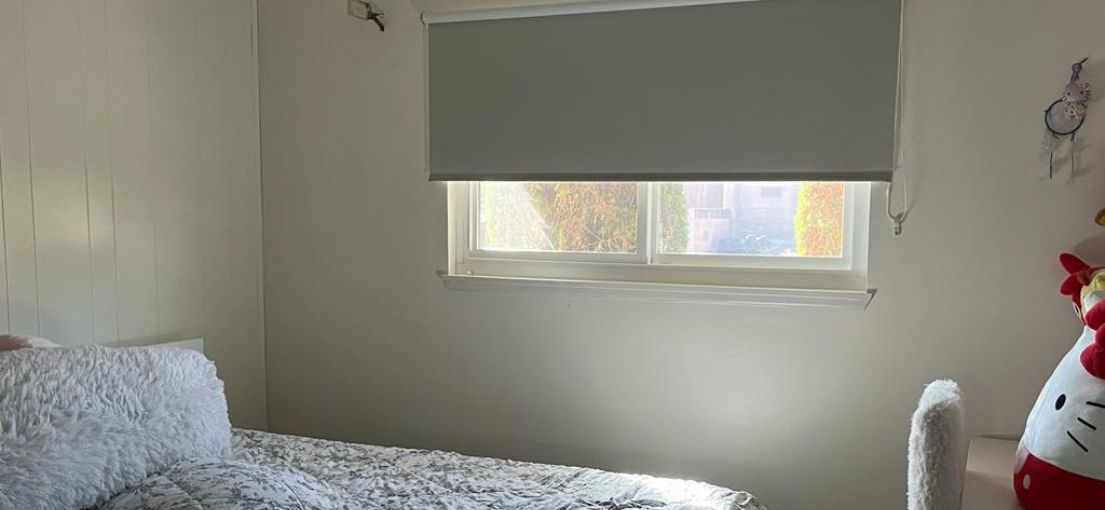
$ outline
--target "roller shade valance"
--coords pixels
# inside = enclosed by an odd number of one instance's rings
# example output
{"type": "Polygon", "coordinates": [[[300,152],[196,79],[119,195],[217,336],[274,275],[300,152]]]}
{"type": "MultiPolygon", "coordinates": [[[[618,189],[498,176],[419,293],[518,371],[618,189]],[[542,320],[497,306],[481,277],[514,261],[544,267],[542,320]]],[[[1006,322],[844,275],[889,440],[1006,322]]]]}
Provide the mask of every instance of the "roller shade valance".
{"type": "Polygon", "coordinates": [[[896,0],[762,0],[742,2],[525,17],[524,9],[502,19],[467,20],[462,16],[429,24],[429,164],[431,180],[610,180],[655,181],[731,180],[889,180],[892,174],[895,134],[900,1],[896,0]]]}

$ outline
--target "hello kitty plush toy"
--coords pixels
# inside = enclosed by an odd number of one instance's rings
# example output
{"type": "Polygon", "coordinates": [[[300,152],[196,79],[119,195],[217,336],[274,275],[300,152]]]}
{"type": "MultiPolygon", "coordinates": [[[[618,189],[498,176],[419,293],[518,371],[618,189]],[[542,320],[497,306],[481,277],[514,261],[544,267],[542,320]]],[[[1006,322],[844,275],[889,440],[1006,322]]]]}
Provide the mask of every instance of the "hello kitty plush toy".
{"type": "Polygon", "coordinates": [[[1091,267],[1071,254],[1062,254],[1059,260],[1069,275],[1061,285],[1060,292],[1071,297],[1076,311],[1086,326],[1072,349],[1068,352],[1045,385],[1028,418],[1025,432],[1018,449],[1014,478],[1014,486],[1018,499],[1027,510],[1105,510],[1105,430],[1098,430],[1105,427],[1105,302],[1105,268],[1091,267]]]}

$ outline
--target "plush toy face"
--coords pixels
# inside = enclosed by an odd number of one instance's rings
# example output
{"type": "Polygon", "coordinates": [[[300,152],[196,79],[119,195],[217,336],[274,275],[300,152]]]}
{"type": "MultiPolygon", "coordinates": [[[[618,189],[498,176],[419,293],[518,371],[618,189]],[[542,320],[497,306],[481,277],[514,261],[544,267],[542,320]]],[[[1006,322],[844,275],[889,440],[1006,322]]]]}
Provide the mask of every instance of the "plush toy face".
{"type": "Polygon", "coordinates": [[[1071,275],[1061,288],[1062,292],[1071,297],[1086,326],[1073,347],[1064,357],[1042,390],[1028,419],[1018,453],[1014,484],[1018,498],[1027,510],[1098,510],[1105,507],[1105,376],[1105,329],[1101,319],[1105,311],[1105,300],[1101,299],[1105,285],[1105,270],[1090,267],[1069,255],[1062,262],[1071,275]]]}
{"type": "Polygon", "coordinates": [[[1105,382],[1092,376],[1082,368],[1080,358],[1082,353],[1094,340],[1095,332],[1087,327],[1072,349],[1068,352],[1044,387],[1028,419],[1025,434],[1022,439],[1022,446],[1038,458],[1078,474],[1105,480],[1105,430],[1098,433],[1099,426],[1105,429],[1105,382]]]}

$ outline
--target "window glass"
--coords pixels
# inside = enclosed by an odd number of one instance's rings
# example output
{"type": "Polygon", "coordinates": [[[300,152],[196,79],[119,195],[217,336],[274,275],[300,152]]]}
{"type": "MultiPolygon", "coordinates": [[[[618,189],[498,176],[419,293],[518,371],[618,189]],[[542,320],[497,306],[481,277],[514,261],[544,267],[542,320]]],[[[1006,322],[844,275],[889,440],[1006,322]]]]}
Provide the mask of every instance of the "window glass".
{"type": "Polygon", "coordinates": [[[842,257],[844,245],[845,217],[845,182],[695,182],[691,183],[661,183],[659,195],[659,252],[675,254],[734,255],[817,257],[842,257]]]}
{"type": "Polygon", "coordinates": [[[514,182],[484,182],[477,186],[478,206],[475,237],[478,249],[492,251],[588,252],[593,253],[636,253],[638,248],[638,183],[514,182]]]}

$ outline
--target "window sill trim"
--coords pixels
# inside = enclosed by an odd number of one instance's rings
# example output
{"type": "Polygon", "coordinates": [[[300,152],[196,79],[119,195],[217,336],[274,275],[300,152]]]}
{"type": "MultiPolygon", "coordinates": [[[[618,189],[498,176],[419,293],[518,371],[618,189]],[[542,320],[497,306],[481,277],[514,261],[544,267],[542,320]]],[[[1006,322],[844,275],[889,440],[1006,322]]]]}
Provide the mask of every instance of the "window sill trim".
{"type": "Polygon", "coordinates": [[[453,275],[439,270],[438,275],[449,290],[535,294],[546,295],[567,294],[591,297],[674,303],[698,303],[787,307],[823,308],[865,310],[876,293],[876,289],[856,290],[836,290],[763,288],[611,281],[529,278],[467,275],[453,275]]]}

